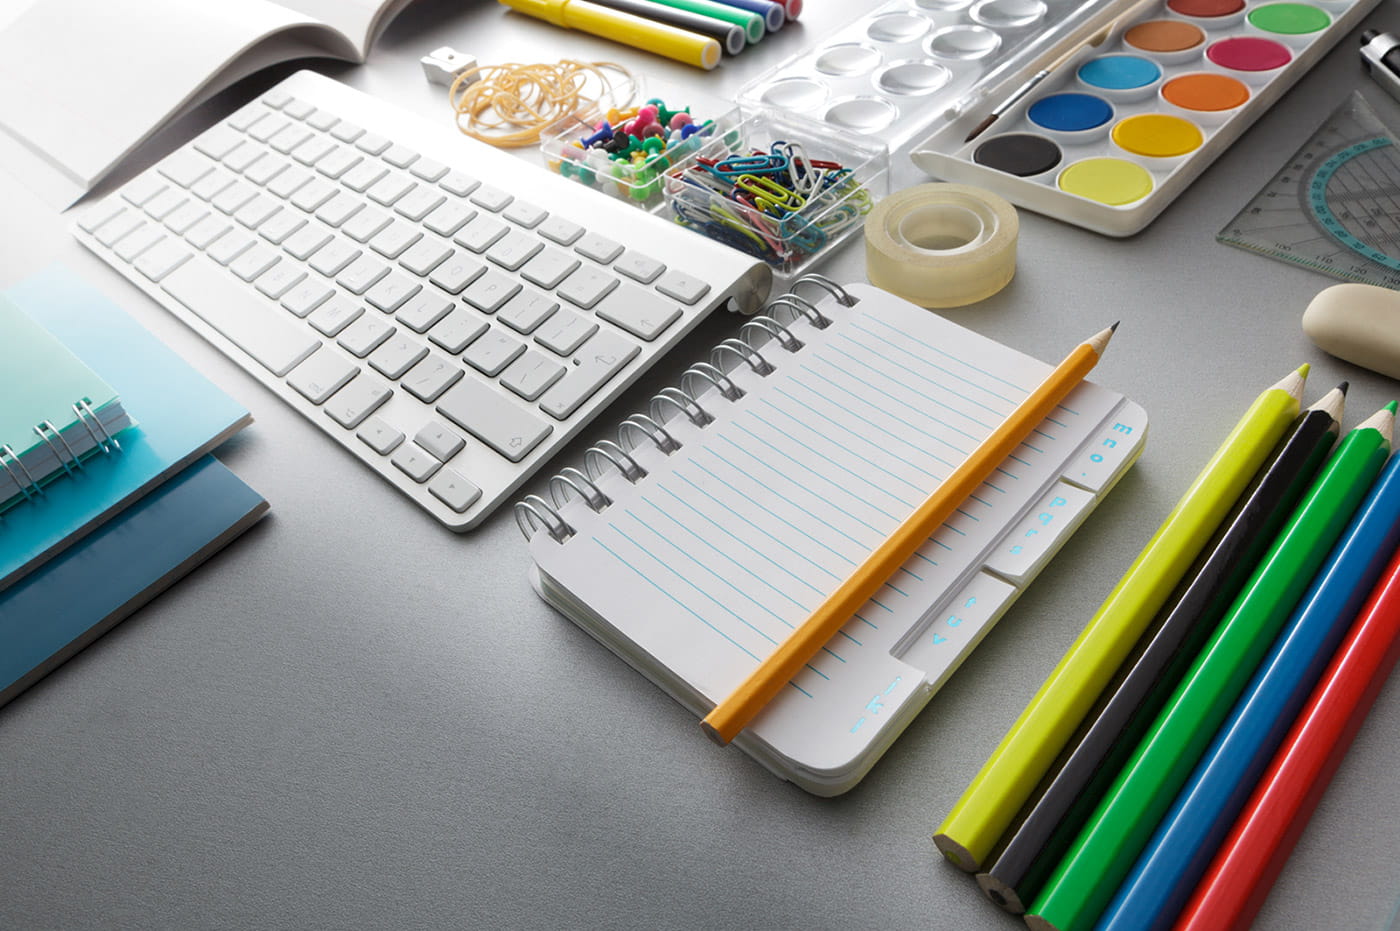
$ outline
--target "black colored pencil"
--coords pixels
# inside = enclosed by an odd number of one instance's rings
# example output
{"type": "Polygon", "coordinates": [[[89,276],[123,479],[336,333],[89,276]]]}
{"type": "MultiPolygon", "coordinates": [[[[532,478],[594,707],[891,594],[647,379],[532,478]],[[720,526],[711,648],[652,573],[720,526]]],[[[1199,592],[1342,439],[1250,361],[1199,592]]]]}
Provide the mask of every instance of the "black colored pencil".
{"type": "Polygon", "coordinates": [[[987,858],[988,868],[976,876],[979,885],[992,901],[1020,915],[1051,874],[1110,783],[1114,779],[1281,528],[1338,437],[1345,382],[1300,415],[1281,438],[1216,533],[1144,633],[1122,667],[987,858]]]}
{"type": "Polygon", "coordinates": [[[697,13],[645,0],[590,0],[600,5],[717,39],[727,55],[736,55],[745,48],[747,41],[745,31],[741,26],[697,13]]]}

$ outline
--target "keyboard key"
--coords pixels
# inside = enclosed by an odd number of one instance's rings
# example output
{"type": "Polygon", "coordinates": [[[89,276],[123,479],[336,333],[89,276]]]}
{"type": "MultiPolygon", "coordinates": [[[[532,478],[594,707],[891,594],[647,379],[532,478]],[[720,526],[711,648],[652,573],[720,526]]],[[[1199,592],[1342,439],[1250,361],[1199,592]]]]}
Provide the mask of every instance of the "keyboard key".
{"type": "Polygon", "coordinates": [[[635,250],[626,250],[613,266],[615,270],[641,283],[649,283],[665,270],[665,264],[635,250]]]}
{"type": "Polygon", "coordinates": [[[414,222],[419,222],[430,212],[446,200],[445,196],[433,188],[425,186],[419,186],[398,200],[394,206],[394,211],[414,222]]]}
{"type": "Polygon", "coordinates": [[[298,266],[289,262],[279,261],[256,279],[255,286],[259,292],[275,300],[279,299],[306,277],[305,272],[298,266]]]}
{"type": "Polygon", "coordinates": [[[267,183],[266,187],[269,192],[284,200],[290,198],[297,189],[311,180],[311,175],[300,167],[288,166],[267,183]]]}
{"type": "Polygon", "coordinates": [[[370,316],[360,316],[339,337],[337,343],[357,357],[362,358],[366,356],[392,335],[395,331],[395,327],[379,318],[370,316]]]}
{"type": "MultiPolygon", "coordinates": [[[[186,240],[198,249],[204,249],[230,229],[230,224],[228,220],[220,216],[214,215],[207,215],[196,223],[185,235],[186,240]]],[[[107,234],[107,228],[105,227],[98,231],[97,238],[105,244],[112,245],[103,239],[107,234]]]]}
{"type": "Polygon", "coordinates": [[[374,258],[367,256],[362,256],[348,265],[337,277],[335,281],[352,293],[358,295],[362,294],[381,278],[388,273],[388,266],[374,258]]]}
{"type": "Polygon", "coordinates": [[[419,178],[429,182],[436,182],[448,172],[447,166],[435,160],[424,157],[420,157],[410,165],[410,173],[419,178]]]}
{"type": "Polygon", "coordinates": [[[295,233],[285,239],[282,244],[283,250],[298,260],[304,261],[328,243],[332,238],[330,232],[319,224],[313,223],[308,223],[295,233]]]}
{"type": "Polygon", "coordinates": [[[319,208],[336,193],[337,189],[334,182],[321,178],[314,178],[298,188],[291,198],[291,203],[302,210],[308,212],[313,212],[319,208]]]}
{"type": "Polygon", "coordinates": [[[424,483],[441,467],[441,463],[425,450],[411,442],[399,448],[390,459],[392,463],[417,483],[424,483]]]}
{"type": "Polygon", "coordinates": [[[499,212],[513,200],[513,196],[500,188],[487,184],[482,184],[477,186],[469,196],[471,202],[492,212],[499,212]]]}
{"type": "Polygon", "coordinates": [[[209,201],[216,197],[222,190],[234,182],[235,178],[231,173],[216,168],[189,187],[190,193],[198,197],[202,200],[209,201]]]}
{"type": "Polygon", "coordinates": [[[512,363],[501,375],[501,384],[528,401],[533,401],[564,374],[566,367],[533,350],[528,351],[512,363]]]}
{"type": "Polygon", "coordinates": [[[304,318],[335,294],[333,290],[317,279],[308,279],[301,282],[284,294],[281,302],[283,307],[295,316],[304,318]]]}
{"type": "Polygon", "coordinates": [[[505,218],[528,229],[533,228],[546,218],[549,212],[535,204],[517,199],[507,206],[502,214],[505,218]]]}
{"type": "Polygon", "coordinates": [[[433,291],[428,291],[415,296],[398,311],[396,318],[401,323],[417,333],[423,333],[452,311],[454,306],[451,301],[433,291]]]}
{"type": "Polygon", "coordinates": [[[460,293],[469,283],[486,271],[486,266],[481,262],[462,252],[454,250],[448,258],[434,269],[429,278],[432,283],[452,294],[460,293]]]}
{"type": "Polygon", "coordinates": [[[318,109],[306,118],[305,122],[313,128],[323,132],[329,130],[339,122],[339,118],[334,114],[323,109],[318,109]]]}
{"type": "Polygon", "coordinates": [[[165,231],[158,224],[144,222],[117,242],[114,250],[117,257],[125,261],[130,262],[143,252],[165,237],[165,231]]]}
{"type": "Polygon", "coordinates": [[[316,309],[308,318],[308,322],[317,330],[328,337],[335,337],[354,320],[364,313],[363,307],[343,297],[337,296],[316,309]]]}
{"type": "Polygon", "coordinates": [[[464,513],[481,495],[481,489],[469,481],[454,469],[444,468],[429,482],[428,489],[433,495],[457,513],[464,513]]]}
{"type": "Polygon", "coordinates": [[[589,337],[598,330],[598,325],[577,312],[567,309],[560,309],[549,317],[534,335],[534,341],[561,356],[569,356],[589,337]]]}
{"type": "Polygon", "coordinates": [[[488,324],[477,316],[463,308],[458,308],[433,326],[427,334],[430,340],[454,355],[461,353],[471,341],[477,338],[488,330],[488,324]]]}
{"type": "Polygon", "coordinates": [[[655,287],[664,294],[689,305],[693,305],[711,289],[709,285],[697,279],[673,270],[665,274],[661,279],[657,281],[655,287]]]}
{"type": "Polygon", "coordinates": [[[333,179],[340,179],[351,169],[363,162],[363,157],[353,150],[345,147],[337,146],[317,162],[315,166],[317,171],[326,176],[333,179]]]}
{"type": "Polygon", "coordinates": [[[444,237],[452,236],[464,224],[476,215],[476,210],[451,200],[441,205],[424,218],[423,223],[426,228],[444,237]]]}
{"type": "Polygon", "coordinates": [[[174,211],[189,201],[189,198],[185,192],[177,188],[167,188],[149,200],[143,205],[143,209],[148,216],[157,221],[163,220],[174,211]]]}
{"type": "Polygon", "coordinates": [[[251,165],[263,157],[264,151],[261,146],[251,142],[243,142],[231,152],[222,159],[223,165],[233,171],[242,173],[251,165]]]}
{"type": "Polygon", "coordinates": [[[315,111],[315,107],[308,102],[293,98],[282,107],[283,112],[299,120],[303,119],[310,115],[315,111]]]}
{"type": "Polygon", "coordinates": [[[530,333],[560,308],[558,303],[530,290],[526,289],[515,295],[499,313],[498,319],[520,333],[530,333]]]}
{"type": "Polygon", "coordinates": [[[216,160],[221,160],[243,142],[243,138],[240,133],[225,125],[217,125],[200,135],[194,142],[194,148],[216,160]]]}
{"type": "Polygon", "coordinates": [[[183,188],[189,188],[214,169],[214,164],[191,149],[182,149],[165,159],[156,167],[159,173],[183,188]]]}
{"type": "Polygon", "coordinates": [[[392,394],[391,390],[368,378],[356,378],[331,397],[323,409],[335,422],[348,429],[354,429],[368,416],[380,407],[392,394]]]}
{"type": "Polygon", "coordinates": [[[343,232],[358,242],[365,243],[387,226],[391,221],[391,217],[383,212],[373,208],[367,208],[358,212],[347,221],[342,227],[343,232]]]}
{"type": "Polygon", "coordinates": [[[321,206],[316,212],[316,217],[332,227],[340,227],[357,212],[363,209],[364,205],[358,198],[345,192],[338,192],[321,206]]]}
{"type": "Polygon", "coordinates": [[[109,198],[82,214],[79,224],[80,229],[92,234],[100,227],[124,212],[126,208],[118,198],[109,198]]]}
{"type": "Polygon", "coordinates": [[[282,208],[276,199],[266,195],[257,195],[241,207],[233,216],[236,221],[247,228],[254,229],[278,212],[282,208]]]}
{"type": "Polygon", "coordinates": [[[319,136],[312,136],[293,149],[289,154],[296,161],[307,166],[313,166],[332,151],[338,148],[333,140],[319,136]]]}
{"type": "Polygon", "coordinates": [[[511,461],[518,462],[553,431],[553,427],[500,395],[497,390],[471,378],[463,378],[438,401],[437,410],[455,424],[471,433],[511,461]]]}
{"type": "Polygon", "coordinates": [[[274,374],[280,377],[321,347],[320,343],[297,324],[282,316],[273,308],[248,299],[246,289],[215,266],[202,262],[185,262],[162,280],[161,287],[182,305],[274,374]]]}
{"type": "Polygon", "coordinates": [[[369,289],[365,294],[366,301],[385,313],[392,313],[422,288],[418,283],[396,273],[389,273],[369,289]]]}
{"type": "Polygon", "coordinates": [[[331,350],[323,348],[292,370],[287,383],[314,404],[321,404],[358,374],[361,370],[331,350]]]}
{"type": "Polygon", "coordinates": [[[136,270],[152,281],[158,282],[190,257],[190,251],[177,240],[167,237],[141,254],[134,264],[136,270]]]}
{"type": "Polygon", "coordinates": [[[585,266],[576,270],[561,283],[557,290],[559,296],[585,309],[589,309],[618,284],[617,279],[603,271],[590,266],[585,266]]]}
{"type": "Polygon", "coordinates": [[[568,246],[577,240],[584,232],[584,227],[557,216],[550,216],[539,225],[538,232],[544,237],[564,246],[568,246]]]}
{"type": "Polygon", "coordinates": [[[241,231],[235,230],[230,230],[209,245],[205,251],[210,258],[222,265],[227,265],[248,249],[252,247],[256,241],[253,237],[241,231]]]}
{"type": "Polygon", "coordinates": [[[302,125],[289,123],[271,137],[265,140],[272,149],[283,154],[288,154],[311,136],[311,132],[302,125]]]}
{"type": "Polygon", "coordinates": [[[543,248],[538,239],[519,230],[511,230],[487,250],[486,255],[490,260],[511,271],[517,270],[528,260],[543,248]]]}
{"type": "Polygon", "coordinates": [[[410,178],[394,174],[389,174],[370,187],[365,193],[371,199],[384,206],[390,206],[416,188],[417,184],[410,178]]]}
{"type": "Polygon", "coordinates": [[[486,313],[492,313],[520,289],[520,285],[512,278],[494,270],[487,270],[473,281],[461,295],[466,301],[486,313]]]}
{"type": "Polygon", "coordinates": [[[640,352],[640,348],[616,333],[601,330],[586,342],[577,355],[577,364],[569,368],[564,376],[541,398],[539,406],[547,414],[562,421],[571,415],[623,369],[640,352]]]}
{"type": "Polygon", "coordinates": [[[406,222],[395,220],[369,241],[371,248],[388,258],[395,259],[421,238],[422,234],[417,228],[406,222]]]}
{"type": "Polygon", "coordinates": [[[388,174],[388,170],[381,163],[369,161],[363,161],[351,169],[340,179],[345,186],[358,193],[362,193],[388,174]]]}
{"type": "Polygon", "coordinates": [[[293,100],[291,95],[285,91],[274,88],[262,96],[261,101],[267,106],[278,110],[293,100]]]}
{"type": "Polygon", "coordinates": [[[404,437],[403,433],[394,428],[380,418],[374,417],[366,421],[357,433],[357,437],[372,449],[381,455],[385,455],[397,448],[403,441],[404,437]]]}
{"type": "Polygon", "coordinates": [[[398,168],[406,168],[419,158],[419,154],[406,146],[399,144],[395,144],[382,154],[383,159],[398,168]]]}
{"type": "Polygon", "coordinates": [[[364,129],[356,124],[342,120],[330,129],[330,133],[333,137],[340,141],[348,143],[353,143],[365,133],[364,129]]]}
{"type": "Polygon", "coordinates": [[[552,289],[580,265],[579,261],[561,250],[547,247],[528,261],[521,269],[521,276],[545,289],[552,289]]]}
{"type": "Polygon", "coordinates": [[[454,238],[454,242],[476,253],[483,252],[509,231],[507,225],[491,217],[479,215],[461,229],[454,238]]]}
{"type": "Polygon", "coordinates": [[[679,307],[635,286],[626,285],[618,288],[604,298],[594,309],[598,317],[613,323],[636,336],[649,341],[653,340],[683,315],[679,307]]]}
{"type": "MultiPolygon", "coordinates": [[[[127,235],[144,224],[144,220],[141,215],[133,211],[126,211],[110,220],[96,231],[95,236],[102,245],[110,247],[127,235]]],[[[219,232],[227,228],[227,224],[221,224],[219,232]]]]}
{"type": "Polygon", "coordinates": [[[367,132],[359,137],[355,142],[356,147],[371,155],[378,155],[391,145],[390,140],[378,133],[367,132]]]}
{"type": "Polygon", "coordinates": [[[493,329],[488,333],[474,340],[463,355],[464,360],[484,374],[494,376],[500,373],[505,367],[525,350],[524,344],[498,329],[493,329]]]}
{"type": "Polygon", "coordinates": [[[436,458],[445,463],[465,446],[465,440],[450,428],[437,421],[429,421],[414,435],[414,442],[429,452],[436,458]]]}
{"type": "Polygon", "coordinates": [[[481,183],[476,179],[459,171],[452,170],[438,182],[442,188],[450,193],[460,196],[466,196],[481,183]]]}
{"type": "Polygon", "coordinates": [[[169,189],[169,183],[157,173],[148,172],[127,183],[121,190],[121,197],[137,207],[141,207],[157,195],[169,189]]]}
{"type": "Polygon", "coordinates": [[[310,264],[313,269],[328,277],[337,275],[347,266],[361,255],[361,250],[355,248],[353,244],[339,239],[332,239],[313,254],[310,264]]]}
{"type": "Polygon", "coordinates": [[[245,282],[250,282],[270,268],[281,259],[272,249],[260,244],[255,244],[230,263],[228,267],[232,272],[245,282]]]}
{"type": "Polygon", "coordinates": [[[288,207],[281,207],[278,212],[258,226],[258,235],[274,245],[280,245],[289,237],[306,225],[306,219],[297,211],[288,207]]]}
{"type": "Polygon", "coordinates": [[[402,377],[401,385],[413,396],[426,403],[432,403],[449,387],[462,377],[464,373],[460,365],[445,359],[434,353],[429,353],[402,377]]]}
{"type": "Polygon", "coordinates": [[[185,235],[195,224],[209,216],[209,212],[206,206],[197,201],[188,201],[165,218],[165,226],[177,235],[185,235]]]}
{"type": "Polygon", "coordinates": [[[621,244],[599,234],[589,232],[583,235],[574,245],[574,249],[582,255],[604,264],[610,263],[622,253],[623,248],[621,244]]]}
{"type": "Polygon", "coordinates": [[[260,185],[268,185],[273,179],[287,168],[289,164],[285,159],[269,153],[265,153],[253,163],[242,171],[246,179],[260,185]]]}
{"type": "Polygon", "coordinates": [[[399,257],[399,263],[410,272],[425,277],[435,268],[453,254],[454,250],[439,241],[429,238],[423,238],[414,244],[399,257]]]}
{"type": "Polygon", "coordinates": [[[211,206],[227,214],[233,214],[255,197],[257,193],[254,188],[244,182],[233,182],[222,190],[211,201],[211,206]]]}
{"type": "Polygon", "coordinates": [[[246,130],[255,122],[268,112],[264,105],[259,101],[255,101],[246,105],[229,117],[225,122],[228,126],[241,132],[246,130]]]}
{"type": "Polygon", "coordinates": [[[291,125],[290,121],[283,117],[276,115],[268,114],[262,119],[253,124],[247,131],[248,136],[265,143],[291,125]]]}
{"type": "Polygon", "coordinates": [[[370,365],[389,378],[398,379],[427,354],[427,348],[420,343],[403,335],[394,335],[377,347],[369,357],[370,365]]]}

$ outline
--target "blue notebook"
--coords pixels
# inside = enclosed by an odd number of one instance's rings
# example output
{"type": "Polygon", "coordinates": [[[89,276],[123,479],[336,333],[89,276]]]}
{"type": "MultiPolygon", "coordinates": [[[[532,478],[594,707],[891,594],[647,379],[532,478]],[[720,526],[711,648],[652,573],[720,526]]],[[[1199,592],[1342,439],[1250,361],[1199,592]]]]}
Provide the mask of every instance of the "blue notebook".
{"type": "Polygon", "coordinates": [[[268,508],[267,502],[213,457],[208,455],[95,529],[86,537],[0,593],[0,705],[6,703],[212,555],[262,517],[268,508]]]}
{"type": "Polygon", "coordinates": [[[126,313],[72,272],[55,265],[3,293],[51,333],[116,390],[126,410],[141,424],[121,434],[121,453],[91,459],[73,476],[46,488],[41,496],[7,512],[0,520],[0,591],[209,450],[252,421],[248,412],[196,371],[126,313]]]}

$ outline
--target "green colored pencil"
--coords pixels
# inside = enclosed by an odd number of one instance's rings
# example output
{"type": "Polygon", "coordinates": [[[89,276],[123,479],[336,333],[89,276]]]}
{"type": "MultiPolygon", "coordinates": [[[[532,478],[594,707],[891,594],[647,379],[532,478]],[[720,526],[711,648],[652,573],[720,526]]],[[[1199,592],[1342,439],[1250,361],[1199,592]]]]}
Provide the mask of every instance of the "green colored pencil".
{"type": "Polygon", "coordinates": [[[973,873],[985,866],[983,862],[1130,651],[1296,415],[1309,366],[1304,365],[1258,395],[1025,708],[933,835],[934,843],[952,864],[973,873]]]}
{"type": "Polygon", "coordinates": [[[1396,406],[1393,402],[1347,435],[1186,675],[1025,916],[1029,926],[1037,931],[1086,931],[1094,925],[1170,805],[1383,466],[1390,451],[1396,406]]]}

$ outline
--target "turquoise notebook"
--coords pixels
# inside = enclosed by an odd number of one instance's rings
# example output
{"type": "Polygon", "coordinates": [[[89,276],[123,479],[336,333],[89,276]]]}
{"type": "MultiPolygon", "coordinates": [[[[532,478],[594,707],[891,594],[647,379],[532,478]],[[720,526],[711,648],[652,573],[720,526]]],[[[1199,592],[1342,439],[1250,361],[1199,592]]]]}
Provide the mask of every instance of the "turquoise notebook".
{"type": "Polygon", "coordinates": [[[10,301],[0,295],[0,383],[5,386],[0,395],[0,511],[33,495],[50,479],[71,472],[87,456],[100,449],[111,452],[119,448],[112,437],[132,424],[114,390],[61,342],[10,301]]]}
{"type": "Polygon", "coordinates": [[[141,423],[121,436],[122,453],[93,457],[71,476],[48,486],[41,495],[0,516],[0,591],[212,448],[251,421],[249,413],[211,383],[112,302],[68,270],[55,266],[10,288],[3,295],[61,341],[120,396],[126,409],[136,413],[141,423]]]}
{"type": "Polygon", "coordinates": [[[0,594],[0,705],[4,704],[140,607],[247,529],[267,511],[266,501],[210,455],[205,457],[102,525],[86,537],[0,594]]]}

